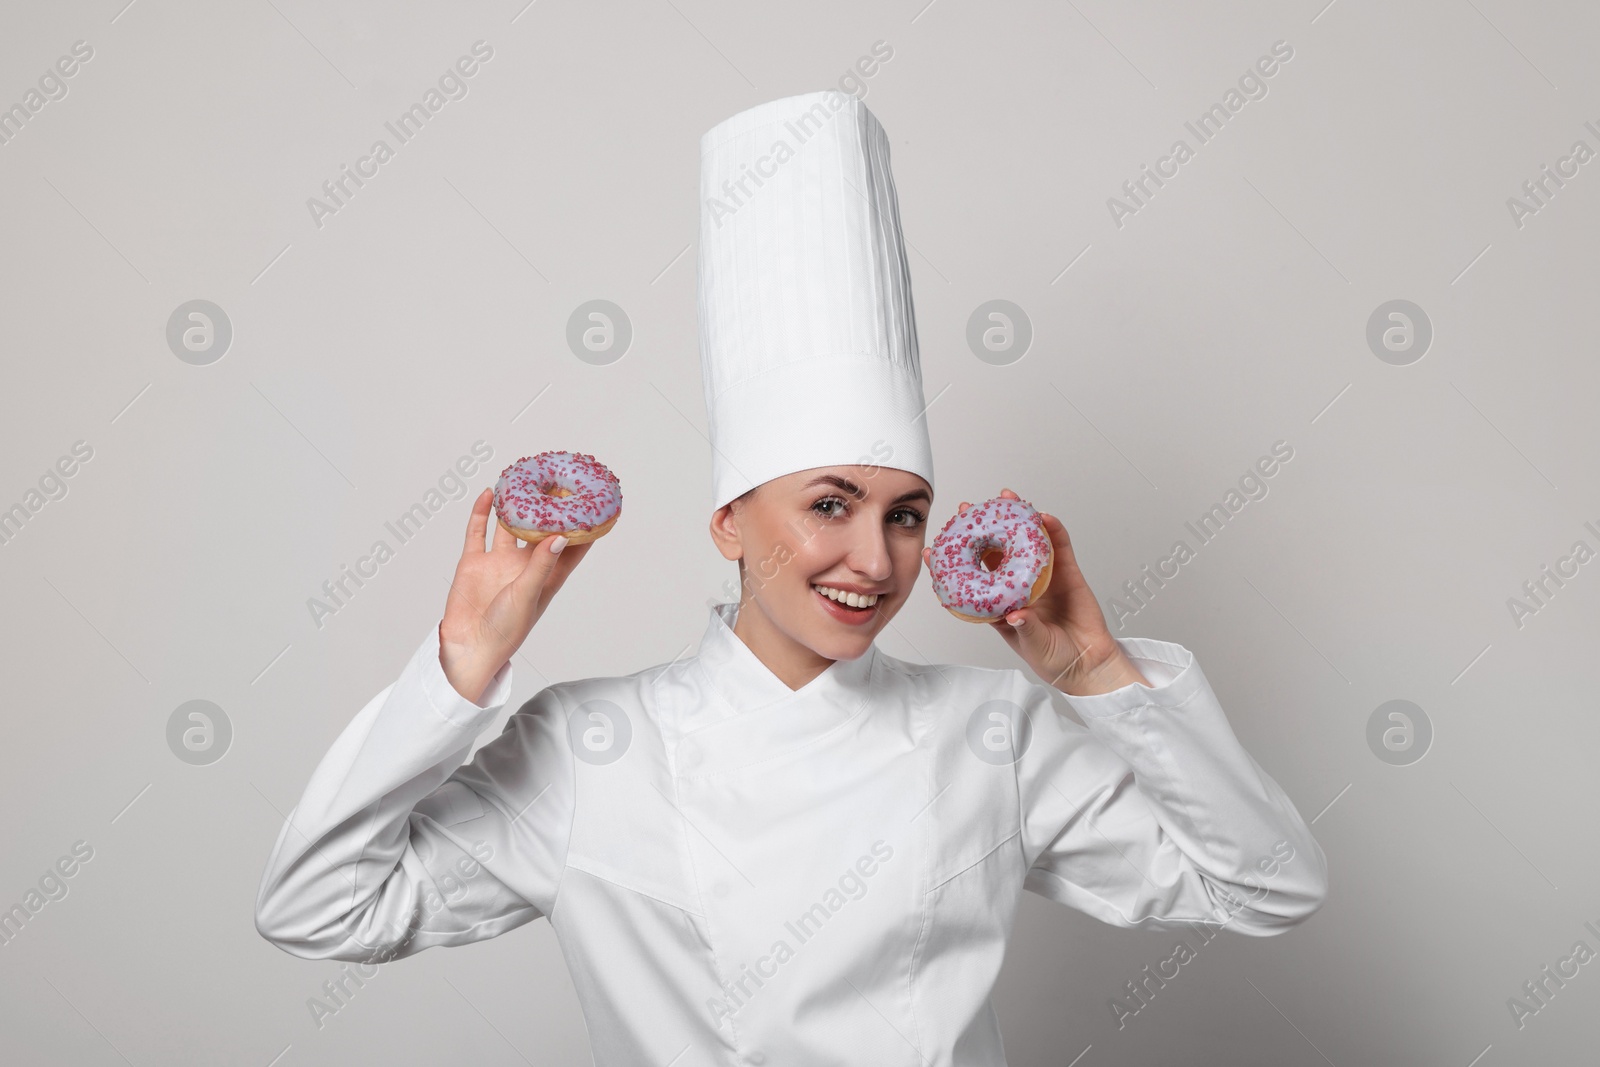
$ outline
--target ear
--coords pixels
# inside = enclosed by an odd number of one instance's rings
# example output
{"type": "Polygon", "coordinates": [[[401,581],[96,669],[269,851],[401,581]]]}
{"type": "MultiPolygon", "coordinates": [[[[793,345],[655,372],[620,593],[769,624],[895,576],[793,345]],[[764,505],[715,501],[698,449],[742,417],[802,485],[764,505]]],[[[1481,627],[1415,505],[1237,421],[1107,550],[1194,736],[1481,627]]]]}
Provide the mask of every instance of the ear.
{"type": "Polygon", "coordinates": [[[711,518],[709,528],[712,539],[724,558],[730,561],[740,561],[743,555],[742,540],[737,521],[733,513],[733,505],[731,502],[715,510],[711,518]]]}

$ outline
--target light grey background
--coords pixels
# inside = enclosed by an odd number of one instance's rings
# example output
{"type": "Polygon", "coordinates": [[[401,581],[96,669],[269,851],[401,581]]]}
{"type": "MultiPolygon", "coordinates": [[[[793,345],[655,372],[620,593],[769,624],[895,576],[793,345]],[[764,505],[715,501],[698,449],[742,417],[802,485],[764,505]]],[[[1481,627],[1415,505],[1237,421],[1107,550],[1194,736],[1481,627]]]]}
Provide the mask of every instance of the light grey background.
{"type": "MultiPolygon", "coordinates": [[[[1574,1064],[1593,1060],[1600,964],[1590,964],[1519,1030],[1506,1001],[1599,924],[1593,664],[1600,563],[1588,563],[1519,627],[1507,602],[1600,523],[1592,316],[1600,160],[1518,226],[1506,201],[1600,122],[1593,5],[1476,0],[1401,3],[841,3],[766,5],[660,0],[615,4],[112,0],[86,5],[6,4],[0,42],[0,104],[16,102],[79,39],[95,54],[0,152],[0,507],[11,508],[81,439],[94,454],[0,551],[6,705],[0,907],[10,908],[79,840],[95,853],[0,953],[0,1058],[21,1064],[588,1063],[584,1022],[548,923],[389,965],[320,1029],[306,1004],[339,965],[295,960],[255,934],[251,906],[270,846],[316,761],[360,706],[391,680],[439,615],[472,495],[451,501],[333,616],[315,625],[306,601],[371,547],[480,438],[494,448],[473,493],[515,457],[551,447],[594,452],[620,474],[627,513],[575,575],[516,661],[511,711],[549,681],[634,671],[684,652],[734,572],[708,540],[709,470],[695,332],[698,136],[756,102],[830,86],[879,40],[894,52],[864,85],[889,134],[914,282],[938,479],[934,521],[1007,485],[1063,518],[1101,602],[1159,558],[1280,439],[1294,457],[1119,633],[1178,641],[1195,651],[1242,740],[1310,818],[1332,865],[1332,899],[1308,924],[1276,939],[1219,938],[1120,1030],[1108,1003],[1174,936],[1117,930],[1028,894],[996,997],[1013,1065],[1574,1064]],[[305,204],[479,39],[495,51],[453,99],[320,229],[305,204]],[[1106,205],[1279,40],[1295,50],[1254,100],[1120,228],[1106,205]],[[1426,759],[1394,767],[1367,747],[1368,716],[1393,698],[1424,708],[1435,733],[1426,759]],[[966,346],[968,315],[993,298],[1023,307],[1035,334],[1023,359],[995,367],[966,346]],[[595,366],[567,350],[567,316],[593,298],[622,306],[634,331],[623,359],[595,366]],[[234,333],[223,359],[196,367],[167,348],[167,317],[192,298],[224,308],[234,333]],[[1420,305],[1435,333],[1423,359],[1395,367],[1367,347],[1368,316],[1395,298],[1420,305]],[[223,759],[197,767],[168,750],[168,717],[197,698],[222,707],[234,733],[223,759]]],[[[921,589],[879,641],[888,653],[922,661],[1013,665],[997,636],[953,620],[921,589]]]]}

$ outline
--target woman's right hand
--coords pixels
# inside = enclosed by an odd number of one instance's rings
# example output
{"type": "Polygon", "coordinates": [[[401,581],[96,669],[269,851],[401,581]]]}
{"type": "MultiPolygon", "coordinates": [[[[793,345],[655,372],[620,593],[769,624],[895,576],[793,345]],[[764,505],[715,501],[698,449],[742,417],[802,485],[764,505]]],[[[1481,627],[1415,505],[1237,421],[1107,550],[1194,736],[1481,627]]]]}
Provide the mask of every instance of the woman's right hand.
{"type": "Polygon", "coordinates": [[[486,487],[476,500],[469,519],[464,549],[453,579],[440,628],[440,663],[447,678],[459,694],[476,704],[495,675],[522,644],[531,629],[593,542],[551,552],[552,542],[566,543],[566,537],[547,537],[529,547],[495,521],[492,548],[484,549],[494,491],[486,487]]]}

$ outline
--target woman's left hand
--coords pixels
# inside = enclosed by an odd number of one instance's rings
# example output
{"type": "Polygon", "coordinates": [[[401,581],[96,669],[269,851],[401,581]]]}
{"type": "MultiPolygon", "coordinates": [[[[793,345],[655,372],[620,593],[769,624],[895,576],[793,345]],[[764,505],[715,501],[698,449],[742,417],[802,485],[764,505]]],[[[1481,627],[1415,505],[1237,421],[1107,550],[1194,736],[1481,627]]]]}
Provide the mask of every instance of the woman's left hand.
{"type": "MultiPolygon", "coordinates": [[[[1041,511],[1040,515],[1053,547],[1052,575],[1045,591],[1033,602],[989,623],[1038,676],[1066,694],[1082,696],[1109,692],[1132,683],[1149,684],[1108,631],[1102,610],[1077,564],[1067,530],[1057,518],[1041,511]]],[[[932,570],[932,547],[923,548],[924,563],[932,570]]],[[[1019,500],[1017,493],[1003,488],[1001,498],[1019,500]]],[[[958,509],[962,514],[972,505],[961,501],[958,509]]]]}

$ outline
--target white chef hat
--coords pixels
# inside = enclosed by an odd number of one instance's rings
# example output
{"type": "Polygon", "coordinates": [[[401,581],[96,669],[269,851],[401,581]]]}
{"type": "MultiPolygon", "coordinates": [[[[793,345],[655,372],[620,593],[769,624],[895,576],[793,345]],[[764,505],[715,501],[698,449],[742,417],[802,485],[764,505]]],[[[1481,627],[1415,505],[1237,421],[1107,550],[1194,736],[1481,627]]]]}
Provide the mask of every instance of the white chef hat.
{"type": "Polygon", "coordinates": [[[698,269],[700,350],[712,449],[714,509],[770,479],[826,465],[870,464],[909,471],[934,484],[909,275],[885,131],[860,98],[833,89],[777,99],[736,114],[705,133],[701,141],[701,218],[698,269]]]}

